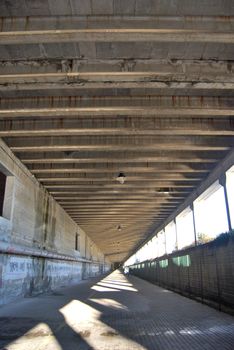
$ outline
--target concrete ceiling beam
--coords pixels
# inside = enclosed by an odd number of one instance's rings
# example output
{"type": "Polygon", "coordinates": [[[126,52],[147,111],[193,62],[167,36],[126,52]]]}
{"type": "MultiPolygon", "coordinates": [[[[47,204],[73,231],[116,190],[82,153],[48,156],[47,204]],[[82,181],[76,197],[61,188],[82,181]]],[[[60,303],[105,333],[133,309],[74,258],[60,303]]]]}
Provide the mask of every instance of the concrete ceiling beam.
{"type": "MultiPolygon", "coordinates": [[[[82,195],[87,195],[85,196],[94,195],[98,194],[94,192],[89,188],[91,190],[89,191],[84,190],[80,191],[66,191],[68,190],[63,191],[62,186],[61,188],[62,190],[59,189],[55,191],[49,191],[51,195],[55,196],[58,195],[62,195],[66,194],[70,195],[72,194],[77,196],[82,195]]],[[[127,195],[132,194],[136,194],[146,195],[150,194],[155,195],[160,195],[160,193],[156,192],[152,187],[151,191],[150,189],[141,190],[143,189],[135,189],[135,190],[126,188],[124,192],[127,195]]],[[[173,189],[173,191],[171,195],[173,194],[173,198],[177,198],[178,193],[180,199],[182,195],[187,195],[188,192],[189,194],[189,190],[184,190],[183,188],[178,191],[178,189],[173,189]]],[[[114,194],[116,195],[117,191],[113,190],[108,191],[104,190],[105,191],[98,192],[100,199],[102,195],[110,195],[110,196],[114,194]]]]}
{"type": "MultiPolygon", "coordinates": [[[[19,153],[38,153],[38,154],[46,152],[56,153],[61,152],[74,152],[74,155],[83,152],[90,152],[94,153],[99,152],[106,152],[104,154],[120,152],[145,152],[174,151],[208,151],[225,151],[234,146],[233,141],[233,137],[223,136],[216,137],[212,136],[178,136],[163,137],[165,136],[154,136],[150,137],[138,136],[107,137],[103,136],[93,137],[91,141],[88,137],[45,137],[23,138],[7,138],[6,141],[10,144],[12,151],[19,153]]],[[[59,172],[62,170],[57,167],[59,172]]],[[[160,157],[164,157],[162,153],[160,157]]],[[[71,172],[75,170],[72,168],[71,172]]],[[[93,169],[95,172],[95,167],[93,169]]]]}
{"type": "Polygon", "coordinates": [[[1,99],[0,120],[9,120],[17,118],[39,118],[48,117],[55,118],[60,117],[65,118],[80,118],[91,117],[93,118],[100,117],[104,118],[108,116],[117,117],[127,116],[136,117],[153,117],[184,118],[199,117],[203,118],[218,117],[234,117],[233,102],[232,98],[226,97],[211,97],[165,96],[160,96],[134,97],[130,96],[122,97],[109,97],[85,98],[74,96],[72,98],[64,97],[51,97],[15,99],[1,99]]]}
{"type": "Polygon", "coordinates": [[[178,14],[186,16],[227,16],[227,21],[229,16],[234,14],[234,7],[232,1],[208,0],[197,0],[195,4],[193,0],[182,1],[178,0],[170,1],[166,3],[159,0],[146,0],[128,1],[128,2],[121,0],[91,0],[84,1],[80,0],[60,0],[58,5],[58,1],[50,0],[37,1],[36,3],[29,1],[24,1],[19,3],[14,0],[1,1],[1,16],[13,16],[15,17],[30,16],[36,15],[41,17],[41,19],[48,16],[68,16],[77,15],[90,16],[94,15],[107,16],[112,16],[114,15],[123,16],[127,14],[130,16],[141,16],[160,15],[165,16],[178,15],[178,14]]]}
{"type": "Polygon", "coordinates": [[[143,201],[142,206],[142,208],[139,208],[140,203],[142,202],[125,205],[120,205],[118,206],[114,204],[111,208],[107,205],[97,206],[78,207],[72,210],[73,207],[68,206],[64,203],[60,202],[61,206],[66,207],[69,214],[70,213],[75,213],[86,212],[86,213],[99,211],[100,210],[105,210],[105,213],[109,213],[109,211],[116,211],[122,210],[129,209],[134,212],[141,212],[141,209],[142,209],[143,212],[146,211],[162,209],[162,210],[170,208],[174,208],[173,204],[163,205],[159,203],[158,205],[153,203],[150,205],[146,205],[143,201]],[[134,206],[138,205],[138,209],[135,208],[134,206]]]}
{"type": "Polygon", "coordinates": [[[233,31],[229,29],[223,30],[222,28],[215,31],[211,30],[195,29],[176,29],[134,28],[110,28],[106,29],[100,28],[95,29],[75,29],[29,30],[12,31],[0,32],[0,45],[29,44],[57,43],[90,42],[147,42],[170,43],[215,43],[216,45],[221,44],[234,44],[234,40],[233,31]]]}
{"type": "Polygon", "coordinates": [[[208,74],[204,75],[200,73],[186,74],[184,72],[180,73],[170,72],[159,72],[155,71],[149,72],[141,72],[134,70],[135,71],[107,72],[103,71],[99,72],[84,72],[50,73],[4,74],[0,75],[0,87],[1,91],[3,88],[10,89],[15,86],[18,88],[24,89],[28,88],[33,89],[65,88],[69,88],[69,86],[76,88],[89,86],[89,88],[112,87],[118,86],[117,83],[124,87],[138,87],[138,85],[129,85],[133,83],[139,83],[144,87],[144,83],[147,84],[153,83],[155,87],[167,87],[173,87],[174,83],[176,88],[181,88],[190,86],[204,88],[225,88],[229,86],[233,86],[234,80],[234,76],[232,72],[215,76],[214,74],[208,74]],[[166,86],[162,84],[166,82],[166,86]]]}
{"type": "MultiPolygon", "coordinates": [[[[166,194],[161,193],[160,191],[138,190],[134,193],[130,189],[130,192],[127,188],[124,192],[118,191],[117,190],[114,197],[112,197],[114,192],[110,192],[106,191],[102,194],[98,193],[93,193],[94,197],[91,196],[91,201],[93,197],[94,200],[99,200],[111,198],[115,198],[119,196],[125,195],[128,198],[134,198],[134,195],[141,198],[145,198],[145,195],[149,195],[156,196],[159,198],[163,197],[164,199],[165,195],[166,194]],[[99,198],[95,199],[97,195],[99,198]]],[[[66,191],[62,191],[58,190],[60,191],[50,191],[51,195],[52,195],[57,198],[58,197],[62,197],[64,196],[66,198],[74,195],[78,198],[85,199],[89,198],[89,193],[87,193],[87,191],[82,192],[78,191],[73,192],[65,190],[66,191]]],[[[170,191],[170,193],[165,197],[171,198],[182,198],[185,194],[186,196],[187,191],[177,190],[179,189],[174,189],[170,191]]]]}
{"type": "Polygon", "coordinates": [[[1,17],[1,27],[3,32],[28,31],[33,31],[42,30],[59,30],[57,31],[80,29],[78,30],[91,29],[93,30],[98,29],[140,29],[144,28],[151,29],[163,29],[167,28],[172,30],[175,29],[209,30],[211,31],[220,30],[221,32],[233,30],[234,26],[234,16],[206,16],[195,16],[191,15],[187,16],[173,15],[162,16],[158,15],[138,16],[140,15],[130,16],[126,15],[111,15],[107,16],[103,15],[94,16],[96,15],[83,16],[79,15],[67,16],[62,15],[58,16],[46,16],[42,17],[36,15],[32,16],[12,17],[1,17]]]}
{"type": "Polygon", "coordinates": [[[210,59],[172,59],[168,58],[164,59],[159,59],[155,58],[149,59],[145,59],[137,57],[133,57],[130,59],[126,58],[122,59],[97,59],[93,58],[55,59],[33,59],[22,60],[18,59],[13,61],[7,60],[8,61],[0,60],[0,74],[3,80],[9,76],[9,82],[16,82],[20,75],[23,79],[34,79],[32,82],[37,78],[43,80],[53,76],[55,82],[70,76],[76,78],[76,77],[89,78],[98,77],[102,80],[108,77],[118,79],[119,77],[131,79],[139,79],[140,75],[150,77],[152,73],[156,79],[165,80],[187,81],[195,79],[198,81],[203,78],[206,82],[220,81],[229,82],[233,82],[233,61],[228,60],[210,59]],[[136,78],[134,78],[134,73],[136,73],[136,78]]]}
{"type": "Polygon", "coordinates": [[[157,93],[160,94],[171,95],[188,94],[192,95],[193,93],[197,95],[210,95],[211,91],[214,96],[222,95],[226,92],[230,94],[234,91],[234,82],[214,82],[210,83],[202,82],[179,82],[175,81],[167,82],[159,82],[155,81],[145,82],[137,81],[139,82],[108,82],[98,83],[83,82],[65,83],[56,84],[58,83],[22,83],[18,84],[4,83],[0,83],[0,92],[2,97],[8,97],[8,92],[15,93],[19,95],[18,91],[22,92],[23,91],[26,96],[28,91],[30,96],[33,96],[33,90],[37,95],[38,91],[44,91],[47,95],[49,90],[49,93],[54,94],[54,90],[59,92],[63,90],[65,95],[67,89],[67,94],[78,95],[83,93],[78,91],[80,90],[89,89],[87,90],[96,89],[133,89],[149,89],[148,94],[152,95],[157,93]]]}
{"type": "Polygon", "coordinates": [[[147,129],[125,128],[107,128],[97,129],[93,128],[85,129],[80,128],[66,129],[59,128],[57,129],[25,129],[13,130],[11,129],[5,130],[1,127],[0,133],[0,137],[30,137],[34,136],[38,137],[51,136],[94,136],[98,135],[103,136],[136,136],[140,135],[144,136],[165,135],[172,136],[170,135],[187,136],[219,136],[234,136],[234,121],[229,123],[224,121],[223,126],[217,127],[219,126],[212,125],[216,123],[204,123],[203,127],[196,128],[196,124],[193,129],[192,127],[193,122],[188,121],[184,127],[175,127],[147,129]]]}
{"type": "Polygon", "coordinates": [[[168,170],[169,171],[174,170],[178,171],[181,170],[190,172],[192,170],[196,171],[205,170],[209,170],[211,166],[209,163],[216,163],[220,158],[219,154],[215,153],[215,154],[203,152],[199,154],[199,152],[195,153],[188,151],[179,154],[178,151],[174,151],[167,152],[166,150],[162,153],[160,153],[155,151],[153,156],[152,154],[138,155],[127,153],[121,157],[117,154],[115,158],[107,157],[99,157],[94,154],[88,158],[81,157],[77,158],[65,158],[65,154],[59,156],[62,158],[58,158],[55,153],[52,159],[51,155],[43,154],[43,158],[41,154],[33,153],[25,153],[21,154],[21,161],[25,164],[49,164],[47,163],[56,164],[102,164],[104,168],[109,166],[113,168],[113,164],[119,164],[115,167],[126,167],[126,163],[133,165],[139,163],[144,164],[150,163],[155,167],[168,170]]]}
{"type": "MultiPolygon", "coordinates": [[[[103,177],[97,178],[94,176],[86,178],[87,177],[81,178],[77,177],[69,178],[71,177],[62,178],[64,177],[58,178],[60,177],[42,178],[38,178],[37,177],[38,181],[45,183],[46,182],[80,182],[101,182],[99,181],[111,182],[116,181],[116,176],[114,177],[109,177],[104,175],[101,176],[103,177]]],[[[166,179],[175,180],[182,179],[186,180],[191,179],[202,179],[204,175],[204,173],[192,173],[185,175],[181,173],[176,174],[178,173],[169,174],[165,171],[163,177],[166,181],[166,179]]],[[[143,167],[142,170],[142,174],[138,176],[131,176],[131,172],[127,174],[127,178],[128,182],[135,182],[142,181],[142,180],[147,172],[143,167]]],[[[147,176],[147,180],[151,182],[153,182],[158,179],[162,179],[162,175],[163,173],[162,171],[159,175],[157,171],[152,169],[152,176],[150,172],[151,176],[147,176]]]]}
{"type": "MultiPolygon", "coordinates": [[[[134,205],[138,203],[144,205],[145,207],[150,206],[156,206],[160,205],[171,206],[174,202],[178,202],[181,200],[171,200],[170,202],[170,199],[164,200],[166,199],[161,198],[161,200],[155,196],[154,201],[152,197],[152,201],[148,201],[147,195],[144,199],[143,197],[138,200],[130,199],[123,197],[119,199],[106,200],[96,201],[98,202],[93,201],[89,201],[89,198],[85,201],[80,201],[75,198],[74,198],[73,202],[72,200],[59,200],[60,203],[65,204],[76,204],[78,209],[83,209],[88,207],[93,208],[103,206],[109,206],[110,202],[112,202],[115,207],[127,207],[130,205],[134,205]]],[[[76,210],[76,207],[72,209],[76,210]]]]}
{"type": "Polygon", "coordinates": [[[65,110],[71,113],[77,109],[77,111],[99,109],[101,112],[102,108],[105,112],[105,108],[112,110],[112,108],[117,110],[128,109],[140,108],[142,109],[146,107],[151,108],[156,108],[159,110],[170,109],[173,113],[172,109],[198,109],[202,110],[217,109],[223,109],[232,111],[234,105],[232,97],[226,96],[222,97],[185,96],[149,96],[145,95],[131,96],[110,96],[106,95],[102,96],[57,96],[36,97],[14,98],[1,98],[1,113],[6,110],[13,112],[15,110],[28,112],[31,110],[40,113],[40,110],[51,112],[55,110],[65,110]]]}
{"type": "MultiPolygon", "coordinates": [[[[160,197],[158,197],[155,192],[155,194],[149,193],[145,190],[145,194],[141,194],[137,196],[125,195],[127,196],[120,196],[121,200],[125,200],[127,204],[128,203],[134,203],[143,200],[147,197],[148,202],[161,203],[177,203],[181,202],[182,198],[183,200],[187,194],[186,192],[180,193],[182,194],[169,197],[164,200],[164,198],[160,197]]],[[[73,197],[68,197],[71,200],[71,202],[75,199],[79,199],[79,203],[88,204],[96,204],[103,203],[105,204],[111,202],[117,202],[113,199],[116,197],[105,197],[96,195],[96,197],[91,197],[87,196],[86,198],[82,197],[80,200],[79,197],[78,197],[74,195],[73,197]]],[[[57,201],[66,200],[68,198],[67,197],[57,197],[55,195],[55,197],[57,201]]]]}
{"type": "MultiPolygon", "coordinates": [[[[115,212],[114,212],[104,215],[99,214],[95,213],[90,213],[85,214],[85,213],[76,214],[76,216],[75,217],[79,219],[87,217],[87,215],[88,215],[93,218],[102,218],[106,220],[108,220],[116,215],[120,220],[120,221],[124,222],[124,220],[126,220],[135,216],[140,215],[144,216],[144,211],[143,213],[139,212],[131,213],[133,214],[124,215],[121,213],[119,214],[115,212]]],[[[170,214],[171,210],[167,210],[169,211],[158,213],[155,211],[148,212],[147,216],[149,219],[150,221],[150,216],[151,218],[153,214],[155,214],[157,215],[157,219],[167,216],[170,214]]]]}
{"type": "MultiPolygon", "coordinates": [[[[107,184],[103,186],[101,186],[101,190],[99,185],[87,185],[83,184],[77,185],[61,185],[57,184],[49,185],[44,185],[44,187],[48,189],[53,188],[60,189],[58,188],[66,189],[70,188],[71,189],[79,188],[83,189],[87,188],[88,189],[99,189],[100,191],[99,193],[103,193],[104,189],[109,187],[111,189],[110,190],[122,188],[122,185],[114,184],[107,184]]],[[[188,182],[180,184],[179,183],[175,184],[174,182],[166,182],[161,181],[161,183],[156,184],[156,182],[153,186],[153,187],[157,188],[166,187],[175,187],[190,188],[194,186],[194,184],[188,184],[188,182]]],[[[136,189],[141,189],[152,188],[152,186],[152,185],[147,183],[143,184],[133,185],[126,183],[125,184],[125,189],[133,188],[135,192],[136,189]]],[[[154,189],[150,191],[155,191],[154,189]]]]}
{"type": "Polygon", "coordinates": [[[170,167],[162,167],[160,170],[160,165],[157,166],[157,163],[148,165],[145,163],[138,167],[131,167],[125,164],[124,169],[121,165],[114,167],[110,166],[109,170],[107,166],[100,167],[96,167],[93,164],[93,168],[89,167],[82,167],[80,168],[76,167],[72,168],[68,167],[56,167],[51,165],[50,167],[35,165],[29,167],[32,172],[46,172],[51,173],[47,176],[41,175],[40,180],[42,181],[46,181],[46,177],[51,183],[52,179],[55,181],[84,181],[91,181],[94,177],[94,181],[99,181],[103,179],[106,181],[111,181],[115,180],[119,173],[119,172],[124,170],[129,181],[137,181],[146,174],[148,179],[153,179],[162,178],[164,175],[170,177],[175,176],[175,178],[184,177],[188,178],[191,177],[199,177],[203,173],[207,173],[208,167],[202,171],[197,171],[191,167],[190,169],[184,171],[183,168],[170,167]],[[73,174],[80,174],[75,177],[70,175],[73,174]],[[190,173],[193,174],[198,174],[196,175],[189,175],[190,173]],[[180,175],[183,173],[188,175],[180,175]]]}
{"type": "Polygon", "coordinates": [[[95,152],[98,151],[112,152],[112,153],[124,150],[133,151],[137,152],[137,151],[142,149],[151,151],[154,150],[159,150],[159,149],[163,150],[167,147],[167,151],[173,150],[184,151],[182,150],[189,151],[228,151],[230,147],[234,146],[227,142],[227,144],[218,146],[212,145],[196,145],[184,145],[179,143],[163,144],[165,145],[160,144],[144,145],[111,145],[111,150],[109,145],[79,145],[75,146],[67,145],[61,146],[56,144],[52,146],[47,145],[23,146],[10,146],[11,150],[16,153],[29,152],[36,152],[40,153],[47,152],[70,151],[76,151],[83,150],[95,152]]]}
{"type": "Polygon", "coordinates": [[[53,118],[60,117],[64,118],[79,117],[100,117],[111,116],[116,117],[121,116],[148,117],[146,116],[160,117],[164,116],[172,118],[173,117],[205,117],[203,118],[212,117],[234,117],[234,112],[233,108],[178,108],[180,107],[169,108],[147,107],[135,107],[91,107],[81,108],[77,107],[59,108],[36,108],[0,109],[0,120],[6,119],[23,118],[30,118],[49,117],[53,118]]]}

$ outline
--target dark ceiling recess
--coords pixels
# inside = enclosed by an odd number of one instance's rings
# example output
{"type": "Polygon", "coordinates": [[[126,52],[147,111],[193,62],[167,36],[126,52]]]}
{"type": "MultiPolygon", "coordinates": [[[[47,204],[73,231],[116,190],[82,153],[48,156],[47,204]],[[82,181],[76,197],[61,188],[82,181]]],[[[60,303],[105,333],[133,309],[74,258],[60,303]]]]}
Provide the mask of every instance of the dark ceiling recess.
{"type": "Polygon", "coordinates": [[[104,6],[100,0],[74,2],[77,5],[69,7],[68,2],[61,0],[56,8],[50,1],[39,2],[36,10],[27,2],[20,8],[15,6],[15,0],[9,0],[0,5],[3,19],[0,36],[0,135],[13,151],[67,212],[87,233],[100,248],[113,261],[122,262],[157,228],[198,185],[233,146],[234,121],[234,73],[232,64],[234,48],[233,33],[234,23],[231,2],[196,0],[196,7],[193,0],[183,2],[176,0],[164,6],[162,1],[136,1],[136,6],[130,6],[128,1],[109,1],[114,6],[104,6]],[[124,184],[116,180],[122,172],[124,184]],[[120,223],[124,230],[116,229],[120,223]]]}

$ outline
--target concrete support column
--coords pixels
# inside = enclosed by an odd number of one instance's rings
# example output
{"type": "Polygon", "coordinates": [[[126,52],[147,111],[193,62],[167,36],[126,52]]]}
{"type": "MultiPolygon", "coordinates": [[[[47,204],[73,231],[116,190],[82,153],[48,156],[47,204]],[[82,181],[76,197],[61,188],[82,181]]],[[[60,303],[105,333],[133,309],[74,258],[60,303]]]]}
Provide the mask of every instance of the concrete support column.
{"type": "Polygon", "coordinates": [[[232,230],[231,220],[230,211],[229,205],[227,192],[226,179],[226,174],[224,174],[219,178],[219,182],[221,186],[222,185],[224,189],[225,203],[226,207],[227,219],[228,223],[228,227],[229,231],[232,230]]]}
{"type": "Polygon", "coordinates": [[[173,220],[173,221],[175,225],[176,240],[176,250],[178,250],[178,235],[177,230],[176,219],[173,220]]]}
{"type": "Polygon", "coordinates": [[[166,240],[166,236],[165,229],[162,230],[164,237],[164,249],[166,255],[167,253],[167,249],[166,240]]]}
{"type": "Polygon", "coordinates": [[[196,247],[197,244],[197,235],[196,226],[195,215],[194,210],[194,206],[193,202],[190,206],[191,211],[192,209],[193,220],[194,236],[194,243],[196,247]]]}

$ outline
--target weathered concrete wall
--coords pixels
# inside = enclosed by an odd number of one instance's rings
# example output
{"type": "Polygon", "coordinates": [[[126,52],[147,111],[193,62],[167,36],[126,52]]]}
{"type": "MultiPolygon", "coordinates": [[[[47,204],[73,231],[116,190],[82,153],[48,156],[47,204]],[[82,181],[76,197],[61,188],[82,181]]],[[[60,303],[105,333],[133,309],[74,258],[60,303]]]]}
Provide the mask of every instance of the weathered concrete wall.
{"type": "Polygon", "coordinates": [[[98,248],[86,234],[66,213],[38,182],[0,139],[0,170],[8,175],[7,180],[6,193],[4,201],[3,214],[0,219],[0,304],[6,303],[20,296],[31,295],[76,282],[82,279],[100,274],[108,270],[110,265],[98,248]],[[79,232],[79,246],[77,251],[75,248],[76,236],[79,232]],[[56,253],[61,256],[56,258],[56,253]]]}
{"type": "Polygon", "coordinates": [[[196,299],[234,314],[234,234],[223,242],[216,244],[212,242],[192,248],[180,251],[158,259],[137,264],[130,268],[130,272],[140,277],[167,288],[196,299]]]}
{"type": "Polygon", "coordinates": [[[54,260],[42,258],[17,256],[11,255],[0,255],[0,262],[2,269],[0,295],[1,305],[22,295],[26,296],[33,295],[50,290],[59,286],[66,285],[79,281],[82,277],[82,263],[54,260]]]}
{"type": "Polygon", "coordinates": [[[195,3],[194,0],[170,0],[166,1],[158,0],[130,0],[126,1],[122,0],[72,0],[68,1],[58,0],[38,0],[34,2],[29,1],[21,2],[13,0],[9,0],[0,3],[0,9],[3,16],[19,16],[19,7],[21,15],[48,15],[48,13],[52,15],[72,15],[76,14],[81,15],[90,15],[94,14],[99,15],[153,15],[190,15],[190,14],[203,16],[209,14],[209,15],[218,16],[224,15],[231,16],[234,12],[234,6],[232,1],[224,0],[223,1],[217,0],[197,0],[195,3]]]}

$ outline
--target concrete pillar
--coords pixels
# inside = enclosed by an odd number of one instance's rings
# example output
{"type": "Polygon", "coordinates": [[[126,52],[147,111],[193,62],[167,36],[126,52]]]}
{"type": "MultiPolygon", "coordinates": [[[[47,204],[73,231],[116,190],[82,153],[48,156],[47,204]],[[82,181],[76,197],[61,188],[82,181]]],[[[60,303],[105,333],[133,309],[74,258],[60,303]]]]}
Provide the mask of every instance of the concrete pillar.
{"type": "Polygon", "coordinates": [[[178,235],[177,230],[176,219],[173,220],[173,221],[175,225],[176,240],[176,250],[178,250],[178,235]]]}
{"type": "Polygon", "coordinates": [[[191,211],[192,209],[193,220],[194,236],[194,243],[196,247],[197,244],[197,237],[196,226],[195,215],[194,210],[194,206],[193,202],[190,206],[191,211]]]}
{"type": "Polygon", "coordinates": [[[229,205],[227,192],[226,179],[226,174],[224,174],[219,178],[219,182],[221,186],[222,185],[224,189],[225,202],[226,208],[227,218],[228,224],[228,228],[230,232],[232,229],[230,213],[230,210],[229,205]]]}

